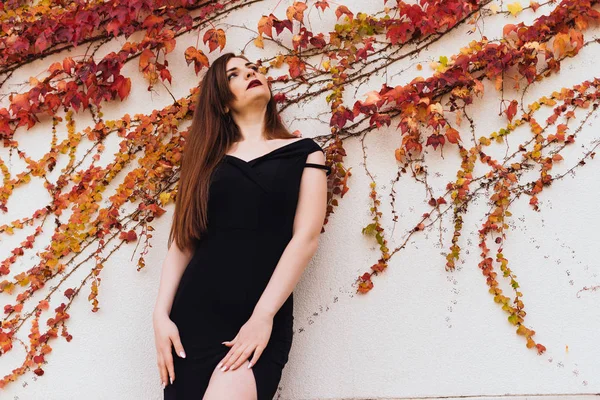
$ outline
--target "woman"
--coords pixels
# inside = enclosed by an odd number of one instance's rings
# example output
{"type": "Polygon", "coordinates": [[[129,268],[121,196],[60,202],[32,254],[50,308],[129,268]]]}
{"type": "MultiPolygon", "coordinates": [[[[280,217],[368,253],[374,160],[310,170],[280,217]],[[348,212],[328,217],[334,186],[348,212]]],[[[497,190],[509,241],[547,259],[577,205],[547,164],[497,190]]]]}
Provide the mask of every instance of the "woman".
{"type": "Polygon", "coordinates": [[[268,82],[256,65],[243,56],[226,53],[214,61],[202,79],[193,119],[185,145],[173,222],[169,238],[169,249],[163,265],[158,296],[153,316],[158,364],[166,400],[212,399],[271,400],[275,393],[292,344],[293,324],[293,289],[316,250],[326,211],[327,193],[327,176],[331,171],[320,146],[311,138],[298,138],[287,131],[280,120],[268,82]]]}

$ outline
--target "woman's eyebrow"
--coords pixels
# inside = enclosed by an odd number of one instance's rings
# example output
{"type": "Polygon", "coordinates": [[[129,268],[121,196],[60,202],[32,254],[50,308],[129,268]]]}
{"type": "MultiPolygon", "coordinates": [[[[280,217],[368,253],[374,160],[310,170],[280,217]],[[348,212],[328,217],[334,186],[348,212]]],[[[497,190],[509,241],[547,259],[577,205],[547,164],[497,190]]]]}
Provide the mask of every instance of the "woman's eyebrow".
{"type": "MultiPolygon", "coordinates": [[[[229,69],[225,72],[230,72],[230,71],[238,69],[237,67],[234,67],[229,69]]],[[[248,62],[243,65],[247,66],[250,65],[254,65],[254,63],[250,62],[248,62]]]]}

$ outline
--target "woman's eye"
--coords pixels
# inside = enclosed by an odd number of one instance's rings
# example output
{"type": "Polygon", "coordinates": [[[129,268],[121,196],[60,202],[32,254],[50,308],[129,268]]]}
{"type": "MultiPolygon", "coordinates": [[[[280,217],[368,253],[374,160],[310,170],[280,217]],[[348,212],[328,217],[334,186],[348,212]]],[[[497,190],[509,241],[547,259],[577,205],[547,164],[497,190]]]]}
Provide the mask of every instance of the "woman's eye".
{"type": "MultiPolygon", "coordinates": [[[[253,66],[250,68],[256,71],[258,71],[258,67],[257,66],[253,66]]],[[[232,77],[237,75],[234,73],[233,73],[228,76],[228,80],[232,77]]]]}

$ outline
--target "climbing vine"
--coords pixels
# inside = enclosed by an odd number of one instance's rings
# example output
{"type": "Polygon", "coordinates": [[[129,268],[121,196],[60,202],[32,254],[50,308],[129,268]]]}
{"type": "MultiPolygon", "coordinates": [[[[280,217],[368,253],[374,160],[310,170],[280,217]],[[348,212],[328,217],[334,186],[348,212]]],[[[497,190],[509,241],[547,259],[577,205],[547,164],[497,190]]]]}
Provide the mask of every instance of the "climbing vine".
{"type": "MultiPolygon", "coordinates": [[[[395,151],[397,177],[408,174],[426,187],[431,209],[420,216],[399,247],[390,250],[377,183],[364,156],[365,173],[370,177],[371,220],[361,232],[374,237],[381,253],[379,259],[357,278],[356,291],[365,294],[374,288],[374,278],[386,270],[393,256],[415,235],[451,215],[454,229],[446,257],[445,270],[452,271],[460,258],[463,218],[475,196],[491,188],[490,206],[479,231],[480,269],[491,294],[529,347],[542,354],[546,347],[532,339],[536,331],[526,326],[523,293],[503,251],[513,202],[525,194],[534,210],[540,211],[538,200],[545,188],[595,157],[596,144],[563,175],[551,175],[553,164],[569,162],[562,151],[574,143],[584,123],[598,108],[598,78],[589,78],[570,88],[551,88],[545,96],[528,105],[522,100],[529,87],[560,71],[561,61],[596,41],[584,41],[584,34],[599,18],[595,0],[569,0],[500,5],[490,0],[420,0],[417,4],[383,1],[383,11],[373,14],[352,11],[346,6],[324,0],[295,2],[279,15],[278,6],[258,20],[249,44],[263,50],[267,41],[276,51],[258,61],[262,72],[269,75],[281,111],[301,102],[316,101],[324,94],[331,133],[314,138],[322,143],[331,169],[326,224],[349,189],[352,168],[346,165],[344,141],[396,123],[402,143],[395,151]],[[460,27],[473,34],[485,19],[519,16],[523,12],[536,13],[541,6],[549,11],[530,24],[507,23],[499,39],[471,39],[456,55],[442,56],[429,64],[434,70],[429,78],[417,77],[405,85],[370,88],[366,99],[347,104],[347,89],[413,58],[460,27]],[[500,109],[508,124],[477,139],[468,107],[482,96],[486,79],[502,94],[508,82],[523,93],[521,99],[502,99],[500,109]],[[440,152],[457,151],[462,161],[454,180],[440,190],[428,184],[424,145],[440,152]],[[502,159],[491,157],[490,145],[503,143],[518,129],[530,129],[531,137],[502,159]],[[334,13],[336,22],[328,32],[312,32],[307,17],[311,13],[334,13]],[[509,296],[499,288],[498,269],[514,290],[509,296]],[[490,169],[479,177],[473,173],[478,162],[490,169]],[[551,106],[551,116],[543,120],[536,112],[551,106]],[[585,113],[583,121],[574,127],[576,113],[585,113]]],[[[10,157],[17,156],[27,166],[21,173],[11,173],[7,159],[0,158],[3,184],[0,188],[0,209],[6,213],[8,201],[35,178],[42,180],[51,200],[27,217],[0,225],[0,235],[5,237],[35,226],[34,232],[15,248],[2,250],[0,291],[15,298],[4,309],[0,339],[0,355],[10,352],[17,343],[26,351],[23,362],[0,380],[2,388],[29,370],[41,376],[52,338],[73,339],[68,330],[69,308],[80,291],[87,293],[93,312],[99,310],[98,293],[103,267],[118,248],[132,242],[141,247],[136,268],[143,269],[153,230],[152,223],[177,194],[177,175],[187,133],[179,127],[193,115],[196,86],[183,98],[177,98],[168,90],[173,78],[168,62],[174,58],[178,37],[196,34],[196,44],[180,51],[180,55],[198,76],[210,64],[208,54],[226,49],[226,18],[242,8],[261,6],[262,0],[137,0],[125,2],[12,0],[0,4],[0,85],[4,90],[14,73],[24,67],[33,68],[50,55],[67,53],[72,48],[86,46],[85,56],[66,56],[28,79],[28,88],[8,93],[6,107],[0,107],[0,138],[10,157]],[[159,110],[112,120],[103,119],[103,105],[125,100],[131,92],[131,81],[122,69],[133,61],[151,90],[161,84],[172,97],[173,103],[159,110]],[[49,120],[50,150],[38,159],[30,157],[15,138],[17,130],[26,131],[49,120]],[[38,263],[15,276],[10,270],[29,255],[48,229],[52,229],[51,242],[38,253],[38,263]],[[128,40],[118,49],[98,58],[102,46],[123,37],[128,40]],[[110,157],[104,153],[106,139],[117,137],[120,151],[110,157]],[[94,124],[78,129],[75,116],[89,112],[94,124]],[[67,279],[81,269],[87,272],[79,285],[67,287],[67,279]],[[15,336],[29,322],[28,343],[15,336]],[[105,167],[98,165],[100,158],[111,158],[105,167]],[[66,139],[58,139],[64,122],[66,139]],[[40,323],[44,311],[54,314],[40,323]],[[40,300],[38,291],[51,284],[40,300]],[[107,199],[104,191],[110,187],[115,190],[107,199]],[[83,144],[92,144],[82,153],[83,144]],[[59,304],[51,309],[51,299],[59,304]]]]}

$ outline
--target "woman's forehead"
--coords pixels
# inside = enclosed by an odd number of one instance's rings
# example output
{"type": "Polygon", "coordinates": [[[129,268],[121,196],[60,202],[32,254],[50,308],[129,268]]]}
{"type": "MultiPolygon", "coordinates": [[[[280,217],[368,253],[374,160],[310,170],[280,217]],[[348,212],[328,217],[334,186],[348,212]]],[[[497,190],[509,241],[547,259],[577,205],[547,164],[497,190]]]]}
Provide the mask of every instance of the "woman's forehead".
{"type": "Polygon", "coordinates": [[[242,58],[236,57],[234,57],[227,61],[227,67],[228,69],[232,67],[240,67],[245,65],[246,64],[253,64],[252,62],[242,58]]]}

